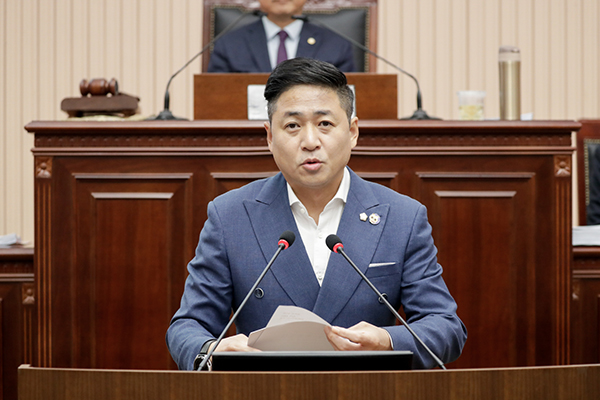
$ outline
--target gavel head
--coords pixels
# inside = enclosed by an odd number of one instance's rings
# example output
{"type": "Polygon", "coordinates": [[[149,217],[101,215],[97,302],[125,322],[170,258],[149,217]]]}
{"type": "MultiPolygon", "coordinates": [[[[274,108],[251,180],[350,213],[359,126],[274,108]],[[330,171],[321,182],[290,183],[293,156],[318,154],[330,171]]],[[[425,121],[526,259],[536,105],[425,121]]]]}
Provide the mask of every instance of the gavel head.
{"type": "Polygon", "coordinates": [[[119,92],[118,87],[118,83],[114,77],[109,81],[103,78],[94,78],[88,82],[85,78],[80,83],[80,91],[82,96],[87,96],[88,94],[92,96],[104,96],[110,94],[114,95],[118,95],[119,92]]]}

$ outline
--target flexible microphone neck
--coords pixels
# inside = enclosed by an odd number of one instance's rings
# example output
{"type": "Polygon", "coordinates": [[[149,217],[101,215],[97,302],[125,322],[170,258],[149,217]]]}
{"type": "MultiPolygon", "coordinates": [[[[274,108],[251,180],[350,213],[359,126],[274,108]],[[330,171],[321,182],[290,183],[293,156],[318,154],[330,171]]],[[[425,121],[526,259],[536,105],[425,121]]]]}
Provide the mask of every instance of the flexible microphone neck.
{"type": "Polygon", "coordinates": [[[339,31],[325,24],[317,19],[311,19],[306,15],[298,15],[296,16],[292,16],[293,19],[301,20],[305,22],[310,22],[332,31],[347,40],[355,46],[380,60],[409,77],[415,82],[417,89],[417,109],[411,117],[401,118],[404,119],[437,120],[441,118],[427,116],[429,115],[422,109],[422,97],[419,83],[416,77],[410,73],[383,57],[371,50],[361,43],[339,31]]]}
{"type": "Polygon", "coordinates": [[[195,55],[170,77],[167,84],[164,99],[164,109],[155,117],[147,119],[150,120],[180,120],[185,118],[174,117],[170,109],[170,97],[169,90],[172,80],[190,64],[206,51],[209,48],[220,38],[236,26],[243,19],[251,15],[259,17],[266,15],[267,14],[259,10],[253,10],[253,11],[242,14],[231,23],[222,31],[216,36],[195,55]]]}
{"type": "Polygon", "coordinates": [[[221,333],[210,350],[199,365],[197,369],[198,371],[202,371],[210,359],[227,332],[234,322],[241,311],[264,277],[271,267],[275,260],[283,250],[285,250],[293,244],[295,240],[295,234],[290,231],[285,231],[280,237],[277,250],[263,271],[249,291],[221,333]]]}
{"type": "Polygon", "coordinates": [[[446,368],[444,364],[432,351],[412,329],[389,302],[386,297],[382,295],[379,291],[365,275],[354,263],[345,252],[342,242],[338,236],[331,234],[326,239],[326,243],[329,249],[334,252],[342,255],[361,277],[377,295],[379,300],[384,303],[393,314],[405,327],[411,334],[415,338],[434,360],[441,369],[446,370],[446,368]]]}

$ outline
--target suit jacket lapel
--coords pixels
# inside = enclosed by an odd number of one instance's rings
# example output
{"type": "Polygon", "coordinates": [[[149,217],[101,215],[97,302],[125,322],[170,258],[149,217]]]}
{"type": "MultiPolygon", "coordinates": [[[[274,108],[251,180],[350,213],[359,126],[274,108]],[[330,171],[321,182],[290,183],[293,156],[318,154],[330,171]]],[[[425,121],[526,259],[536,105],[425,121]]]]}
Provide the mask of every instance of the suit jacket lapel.
{"type": "MultiPolygon", "coordinates": [[[[337,233],[344,245],[344,250],[362,272],[365,273],[373,257],[386,221],[389,208],[388,204],[380,205],[367,184],[351,171],[351,184],[347,200],[337,233]],[[380,224],[374,225],[366,221],[360,221],[360,214],[364,212],[368,215],[375,213],[381,217],[380,224]]],[[[362,280],[360,276],[342,256],[334,253],[330,257],[325,277],[313,311],[331,323],[342,310],[354,293],[362,280]]]]}
{"type": "Polygon", "coordinates": [[[277,248],[277,243],[280,236],[286,230],[293,231],[296,237],[294,244],[280,254],[270,271],[274,274],[275,278],[284,290],[296,305],[311,310],[317,298],[320,288],[304,246],[289,205],[286,182],[281,173],[267,181],[255,200],[247,200],[243,202],[248,214],[254,232],[267,262],[270,260],[277,248]]]}
{"type": "Polygon", "coordinates": [[[259,71],[264,72],[269,72],[272,70],[269,57],[265,31],[261,20],[259,20],[251,25],[248,31],[247,44],[251,51],[249,52],[252,56],[259,71]]]}
{"type": "Polygon", "coordinates": [[[298,57],[315,58],[316,53],[320,46],[321,42],[321,38],[320,31],[316,29],[314,26],[309,23],[304,23],[303,27],[300,34],[300,40],[299,42],[296,56],[298,57]],[[313,44],[309,44],[308,39],[313,37],[314,41],[313,44]]]}

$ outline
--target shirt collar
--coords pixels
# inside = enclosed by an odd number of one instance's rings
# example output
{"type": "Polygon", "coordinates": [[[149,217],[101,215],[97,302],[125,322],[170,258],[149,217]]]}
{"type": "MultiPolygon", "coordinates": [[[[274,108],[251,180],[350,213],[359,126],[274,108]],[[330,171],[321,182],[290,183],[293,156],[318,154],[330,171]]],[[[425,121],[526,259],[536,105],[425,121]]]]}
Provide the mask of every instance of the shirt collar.
{"type": "MultiPolygon", "coordinates": [[[[348,196],[350,185],[350,174],[346,166],[344,169],[343,177],[337,192],[330,202],[328,204],[332,203],[335,199],[339,199],[345,204],[348,196]]],[[[288,182],[287,187],[289,201],[289,205],[291,206],[296,203],[302,204],[294,192],[288,182]]]]}
{"type": "MultiPolygon", "coordinates": [[[[265,16],[263,16],[262,20],[266,35],[268,41],[272,39],[283,29],[277,25],[265,16]]],[[[284,28],[283,28],[291,39],[295,40],[299,38],[304,22],[301,20],[295,20],[284,28]]]]}

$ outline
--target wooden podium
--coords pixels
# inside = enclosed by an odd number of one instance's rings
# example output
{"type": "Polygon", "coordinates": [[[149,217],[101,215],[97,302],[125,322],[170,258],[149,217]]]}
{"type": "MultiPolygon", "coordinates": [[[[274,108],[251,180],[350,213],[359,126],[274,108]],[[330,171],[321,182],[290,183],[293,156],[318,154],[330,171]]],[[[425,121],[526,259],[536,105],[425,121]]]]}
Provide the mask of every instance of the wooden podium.
{"type": "MultiPolygon", "coordinates": [[[[36,337],[32,364],[39,367],[143,369],[175,369],[164,340],[169,321],[178,307],[187,273],[186,264],[192,258],[206,215],[207,204],[217,195],[277,171],[260,121],[232,120],[192,121],[84,122],[36,121],[25,127],[34,134],[36,231],[35,274],[36,337]]],[[[361,120],[358,146],[353,150],[350,166],[357,174],[425,203],[446,282],[458,305],[458,312],[470,334],[462,356],[448,368],[537,366],[569,363],[569,309],[571,302],[571,133],[581,126],[574,121],[429,121],[361,120]]]]}
{"type": "Polygon", "coordinates": [[[446,399],[467,400],[524,399],[585,400],[600,398],[600,365],[582,365],[580,366],[462,370],[441,370],[394,372],[307,372],[293,373],[191,372],[100,370],[33,368],[23,365],[19,370],[19,400],[153,400],[197,398],[216,400],[274,400],[278,399],[295,400],[313,399],[362,400],[368,398],[383,400],[397,400],[404,399],[417,400],[446,399]]]}
{"type": "MultiPolygon", "coordinates": [[[[253,84],[266,84],[269,74],[265,73],[246,73],[228,74],[206,73],[194,75],[194,120],[203,120],[226,119],[233,120],[244,120],[248,119],[247,108],[247,86],[253,84]]],[[[349,84],[355,86],[357,116],[361,119],[397,119],[397,74],[351,73],[346,73],[349,84]]]]}

